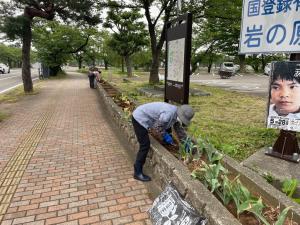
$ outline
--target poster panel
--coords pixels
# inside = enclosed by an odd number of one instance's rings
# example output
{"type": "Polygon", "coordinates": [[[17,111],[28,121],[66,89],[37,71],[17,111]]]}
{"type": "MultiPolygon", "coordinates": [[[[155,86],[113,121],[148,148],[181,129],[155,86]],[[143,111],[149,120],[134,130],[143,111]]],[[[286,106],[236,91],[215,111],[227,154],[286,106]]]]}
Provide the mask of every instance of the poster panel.
{"type": "Polygon", "coordinates": [[[184,80],[184,60],[185,42],[185,38],[182,38],[174,40],[168,42],[168,80],[179,82],[183,82],[184,80]]]}
{"type": "Polygon", "coordinates": [[[240,53],[244,54],[259,53],[268,53],[291,52],[291,53],[300,52],[300,1],[296,0],[295,1],[289,0],[290,1],[274,0],[243,0],[243,8],[240,41],[240,53]]]}
{"type": "Polygon", "coordinates": [[[190,69],[191,47],[192,25],[192,13],[188,13],[183,15],[179,16],[175,19],[167,23],[166,34],[165,74],[165,92],[164,101],[167,102],[171,101],[176,102],[180,104],[188,104],[189,94],[189,83],[190,69]]]}
{"type": "Polygon", "coordinates": [[[269,90],[268,112],[267,117],[267,128],[273,128],[292,131],[300,131],[300,61],[289,61],[287,62],[272,62],[271,67],[271,72],[269,90]]]}

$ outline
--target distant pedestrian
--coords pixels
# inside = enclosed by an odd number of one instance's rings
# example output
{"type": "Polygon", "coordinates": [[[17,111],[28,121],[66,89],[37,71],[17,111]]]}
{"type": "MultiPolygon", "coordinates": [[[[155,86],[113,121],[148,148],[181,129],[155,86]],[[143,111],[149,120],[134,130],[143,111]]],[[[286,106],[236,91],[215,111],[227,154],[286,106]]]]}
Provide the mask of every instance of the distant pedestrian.
{"type": "Polygon", "coordinates": [[[91,67],[88,72],[88,76],[89,80],[90,88],[94,88],[94,82],[95,76],[94,71],[94,67],[91,67]]]}
{"type": "Polygon", "coordinates": [[[162,102],[152,102],[140,106],[135,109],[132,115],[132,122],[136,136],[140,145],[136,158],[134,165],[134,178],[141,181],[149,181],[152,179],[143,173],[143,167],[148,153],[150,148],[150,141],[149,137],[148,130],[152,128],[159,132],[162,137],[163,141],[167,144],[174,144],[172,136],[170,133],[172,126],[182,144],[186,139],[187,135],[183,127],[189,125],[191,120],[194,116],[194,112],[192,108],[188,105],[183,105],[178,107],[174,105],[168,103],[162,102]]]}
{"type": "Polygon", "coordinates": [[[101,70],[97,67],[95,67],[94,70],[95,80],[98,82],[100,82],[101,78],[101,70]]]}
{"type": "Polygon", "coordinates": [[[88,74],[90,86],[90,88],[96,88],[97,82],[98,80],[99,82],[101,78],[100,77],[101,70],[100,72],[99,69],[96,67],[91,67],[89,70],[88,74]]]}

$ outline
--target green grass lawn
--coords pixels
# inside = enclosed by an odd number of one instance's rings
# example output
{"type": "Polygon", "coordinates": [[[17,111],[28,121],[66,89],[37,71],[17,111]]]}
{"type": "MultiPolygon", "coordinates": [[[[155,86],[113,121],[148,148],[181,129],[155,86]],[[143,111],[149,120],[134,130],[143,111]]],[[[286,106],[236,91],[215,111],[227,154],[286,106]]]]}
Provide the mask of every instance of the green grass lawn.
{"type": "Polygon", "coordinates": [[[2,94],[0,94],[0,103],[13,103],[18,101],[23,97],[29,95],[34,95],[38,93],[40,88],[40,83],[36,83],[35,85],[34,83],[34,91],[30,93],[25,93],[22,85],[7,92],[2,94]]]}
{"type": "Polygon", "coordinates": [[[211,94],[210,96],[202,97],[190,97],[190,103],[197,113],[189,130],[197,137],[199,135],[209,139],[216,147],[218,149],[230,156],[238,160],[242,160],[248,157],[260,148],[267,146],[272,146],[277,136],[278,132],[277,130],[265,128],[266,104],[265,99],[236,92],[228,91],[219,88],[204,86],[192,86],[195,87],[211,94]]]}
{"type": "MultiPolygon", "coordinates": [[[[198,89],[205,92],[210,93],[210,96],[199,97],[195,96],[191,96],[189,101],[196,112],[193,122],[189,128],[189,133],[196,138],[200,135],[203,138],[208,138],[211,143],[218,149],[237,160],[241,161],[248,157],[263,147],[272,146],[279,134],[279,130],[267,129],[265,125],[266,111],[266,99],[232,91],[229,91],[214,87],[192,84],[192,88],[198,89]]],[[[134,73],[141,76],[130,79],[130,83],[122,81],[127,75],[112,71],[112,76],[111,83],[121,89],[124,94],[134,98],[140,103],[156,101],[163,101],[163,98],[148,98],[138,94],[137,89],[148,85],[148,77],[142,72],[136,72],[134,73]]],[[[108,71],[102,71],[104,79],[108,79],[108,71]]]]}

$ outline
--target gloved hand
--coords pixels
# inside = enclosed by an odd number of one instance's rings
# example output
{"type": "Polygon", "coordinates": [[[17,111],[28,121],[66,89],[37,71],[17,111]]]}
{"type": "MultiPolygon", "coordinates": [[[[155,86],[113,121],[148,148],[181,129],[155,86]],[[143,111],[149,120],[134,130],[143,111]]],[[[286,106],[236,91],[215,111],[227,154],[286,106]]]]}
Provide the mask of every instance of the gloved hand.
{"type": "Polygon", "coordinates": [[[191,146],[189,142],[186,142],[184,145],[185,152],[189,153],[191,150],[191,146]]]}
{"type": "Polygon", "coordinates": [[[173,138],[172,137],[169,133],[165,132],[163,135],[163,140],[166,144],[170,144],[170,145],[174,144],[173,138]]]}

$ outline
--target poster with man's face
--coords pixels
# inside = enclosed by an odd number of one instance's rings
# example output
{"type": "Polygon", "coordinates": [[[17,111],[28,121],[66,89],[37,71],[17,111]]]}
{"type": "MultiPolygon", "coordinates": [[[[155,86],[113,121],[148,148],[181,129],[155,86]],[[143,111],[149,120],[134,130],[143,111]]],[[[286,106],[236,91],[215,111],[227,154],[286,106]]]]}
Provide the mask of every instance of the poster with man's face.
{"type": "Polygon", "coordinates": [[[268,108],[267,125],[268,128],[273,128],[294,131],[300,131],[300,61],[287,61],[285,62],[272,62],[271,67],[268,108]]]}

